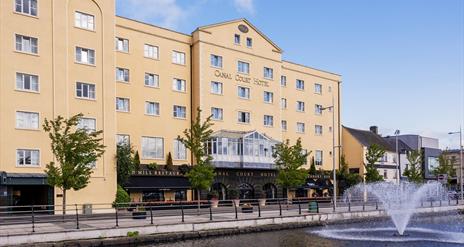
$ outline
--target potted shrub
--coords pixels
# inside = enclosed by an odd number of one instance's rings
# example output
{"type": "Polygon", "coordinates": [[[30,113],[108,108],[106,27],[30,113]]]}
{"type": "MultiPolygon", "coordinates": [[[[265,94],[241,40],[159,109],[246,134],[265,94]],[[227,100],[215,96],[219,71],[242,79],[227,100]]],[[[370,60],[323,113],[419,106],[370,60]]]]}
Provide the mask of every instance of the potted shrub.
{"type": "Polygon", "coordinates": [[[242,205],[241,209],[242,213],[253,213],[253,206],[251,204],[247,203],[246,203],[242,205]]]}
{"type": "Polygon", "coordinates": [[[132,218],[135,219],[146,219],[147,217],[147,213],[144,207],[142,206],[137,206],[133,212],[132,213],[132,218]]]}
{"type": "Polygon", "coordinates": [[[264,207],[266,204],[266,195],[267,194],[263,193],[260,195],[260,199],[259,197],[258,202],[260,207],[264,207]]]}
{"type": "Polygon", "coordinates": [[[232,201],[235,207],[238,207],[240,203],[239,197],[239,193],[238,191],[234,189],[230,189],[228,192],[229,197],[232,201]]]}
{"type": "Polygon", "coordinates": [[[219,196],[217,192],[213,190],[208,193],[208,198],[210,199],[211,207],[215,208],[218,207],[219,199],[218,201],[218,196],[219,196]]]}
{"type": "Polygon", "coordinates": [[[150,170],[155,171],[153,170],[158,170],[158,164],[155,162],[147,164],[147,168],[150,170]]]}

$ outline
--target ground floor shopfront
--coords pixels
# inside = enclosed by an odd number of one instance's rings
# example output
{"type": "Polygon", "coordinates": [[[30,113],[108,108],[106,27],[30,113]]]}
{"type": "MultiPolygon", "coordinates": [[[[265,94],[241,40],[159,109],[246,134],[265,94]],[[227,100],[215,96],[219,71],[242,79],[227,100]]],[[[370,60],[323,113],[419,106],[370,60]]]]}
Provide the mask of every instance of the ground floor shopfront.
{"type": "Polygon", "coordinates": [[[0,172],[0,206],[20,206],[43,205],[54,205],[54,189],[47,184],[46,174],[24,173],[14,173],[0,172]]]}

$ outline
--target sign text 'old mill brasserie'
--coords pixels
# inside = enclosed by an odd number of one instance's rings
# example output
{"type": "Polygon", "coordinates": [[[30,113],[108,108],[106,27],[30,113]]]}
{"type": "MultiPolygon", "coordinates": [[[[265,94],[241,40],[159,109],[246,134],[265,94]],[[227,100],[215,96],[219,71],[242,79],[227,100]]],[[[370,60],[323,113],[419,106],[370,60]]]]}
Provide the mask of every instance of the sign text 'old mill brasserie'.
{"type": "Polygon", "coordinates": [[[262,86],[269,87],[269,82],[267,81],[262,80],[258,78],[254,78],[238,74],[234,75],[236,76],[234,78],[231,73],[223,72],[219,70],[215,70],[214,73],[215,76],[221,78],[228,79],[232,80],[233,79],[238,82],[248,83],[249,84],[253,83],[253,84],[262,86]]]}

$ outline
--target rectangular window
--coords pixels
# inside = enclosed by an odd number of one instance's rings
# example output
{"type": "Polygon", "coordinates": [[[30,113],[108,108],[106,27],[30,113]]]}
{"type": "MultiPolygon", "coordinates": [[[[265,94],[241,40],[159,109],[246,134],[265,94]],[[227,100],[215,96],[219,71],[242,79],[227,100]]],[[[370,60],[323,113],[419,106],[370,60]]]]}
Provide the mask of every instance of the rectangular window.
{"type": "Polygon", "coordinates": [[[145,86],[159,88],[159,76],[155,74],[149,73],[145,73],[145,86]]]}
{"type": "Polygon", "coordinates": [[[183,106],[174,105],[173,108],[173,116],[176,118],[186,118],[186,108],[187,107],[183,106]]]}
{"type": "Polygon", "coordinates": [[[240,45],[240,35],[239,34],[235,34],[234,37],[234,44],[240,45]]]}
{"type": "Polygon", "coordinates": [[[37,16],[37,0],[15,0],[15,10],[16,12],[25,14],[33,16],[37,16]]]}
{"type": "Polygon", "coordinates": [[[80,12],[75,12],[75,26],[81,28],[89,30],[95,30],[94,16],[80,12]]]}
{"type": "Polygon", "coordinates": [[[87,118],[81,117],[83,118],[80,118],[78,123],[77,128],[86,130],[87,131],[91,132],[96,131],[96,119],[94,118],[87,118]]]}
{"type": "Polygon", "coordinates": [[[218,56],[218,55],[211,54],[211,66],[218,68],[222,68],[222,56],[218,56]]]}
{"type": "Polygon", "coordinates": [[[322,115],[323,107],[322,105],[316,104],[315,105],[315,114],[318,115],[322,115]]]}
{"type": "Polygon", "coordinates": [[[17,149],[16,152],[16,157],[17,163],[16,161],[17,166],[39,166],[40,155],[40,151],[39,150],[25,149],[17,149]]]}
{"type": "Polygon", "coordinates": [[[114,48],[118,51],[127,52],[129,52],[129,41],[128,39],[120,38],[116,37],[115,42],[116,42],[115,45],[116,47],[114,48]]]}
{"type": "Polygon", "coordinates": [[[124,68],[121,68],[117,67],[116,70],[116,80],[122,82],[129,82],[129,70],[124,68]]]}
{"type": "Polygon", "coordinates": [[[129,112],[130,108],[130,100],[127,98],[123,98],[117,97],[116,100],[116,110],[122,112],[129,112]]]}
{"type": "Polygon", "coordinates": [[[273,70],[272,68],[264,67],[264,78],[269,79],[273,79],[273,70]]]}
{"type": "Polygon", "coordinates": [[[212,81],[211,84],[211,93],[215,94],[219,94],[222,95],[223,93],[223,84],[220,82],[216,82],[212,81]]]}
{"type": "Polygon", "coordinates": [[[245,87],[238,86],[238,95],[240,98],[249,99],[250,97],[250,89],[245,87]]]}
{"type": "Polygon", "coordinates": [[[238,114],[238,122],[241,123],[250,123],[250,113],[248,112],[239,111],[238,114]]]}
{"type": "Polygon", "coordinates": [[[35,54],[38,54],[38,40],[37,38],[21,35],[17,34],[15,35],[16,39],[16,50],[18,51],[35,54]]]}
{"type": "Polygon", "coordinates": [[[264,126],[267,126],[272,127],[273,125],[273,116],[269,115],[264,115],[264,126]]]}
{"type": "Polygon", "coordinates": [[[16,128],[21,129],[38,129],[39,127],[39,113],[31,112],[17,111],[16,114],[16,128]]]}
{"type": "Polygon", "coordinates": [[[147,44],[145,44],[144,47],[144,57],[148,58],[157,59],[159,58],[159,48],[156,46],[151,45],[147,44]]]}
{"type": "Polygon", "coordinates": [[[273,93],[271,92],[264,91],[264,102],[269,103],[273,103],[273,93]]]}
{"type": "Polygon", "coordinates": [[[305,124],[301,122],[297,122],[297,130],[295,130],[299,133],[304,133],[305,131],[305,124]]]}
{"type": "Polygon", "coordinates": [[[281,120],[281,129],[284,131],[288,130],[287,129],[287,121],[285,120],[281,120]]]}
{"type": "Polygon", "coordinates": [[[315,135],[322,135],[323,133],[323,127],[320,125],[315,125],[315,135]]]}
{"type": "Polygon", "coordinates": [[[316,150],[315,153],[315,165],[317,165],[321,166],[323,163],[322,164],[323,160],[323,151],[321,150],[316,150]]]}
{"type": "Polygon", "coordinates": [[[252,46],[252,38],[248,37],[247,37],[246,41],[248,49],[249,48],[253,47],[252,46]]]}
{"type": "Polygon", "coordinates": [[[116,137],[116,141],[117,145],[130,145],[130,136],[128,135],[121,134],[117,134],[116,137]]]}
{"type": "Polygon", "coordinates": [[[16,73],[16,89],[19,90],[35,92],[38,92],[39,90],[39,80],[37,75],[34,75],[22,73],[16,73]]]}
{"type": "Polygon", "coordinates": [[[185,145],[180,141],[176,139],[174,139],[174,159],[179,160],[186,160],[187,154],[185,145]]]}
{"type": "Polygon", "coordinates": [[[287,99],[285,98],[281,98],[281,109],[287,109],[287,99]]]}
{"type": "Polygon", "coordinates": [[[305,81],[298,79],[296,81],[296,89],[300,90],[304,90],[304,82],[305,81]]]}
{"type": "Polygon", "coordinates": [[[185,53],[176,51],[173,51],[172,54],[172,62],[176,64],[186,65],[185,64],[185,53]]]}
{"type": "Polygon", "coordinates": [[[155,116],[159,116],[160,114],[160,107],[158,102],[154,102],[146,101],[145,104],[145,114],[148,115],[155,116]]]}
{"type": "Polygon", "coordinates": [[[301,101],[297,101],[297,105],[296,109],[297,108],[296,110],[299,112],[304,112],[305,110],[305,103],[301,101]]]}
{"type": "Polygon", "coordinates": [[[238,72],[246,74],[249,74],[249,69],[250,67],[249,63],[241,61],[238,61],[238,72]]]}
{"type": "Polygon", "coordinates": [[[174,78],[173,81],[173,90],[183,92],[187,91],[186,90],[186,81],[181,79],[178,79],[174,78]]]}
{"type": "Polygon", "coordinates": [[[315,83],[314,86],[314,92],[317,94],[322,94],[322,85],[317,83],[315,83]]]}
{"type": "Polygon", "coordinates": [[[287,77],[282,75],[281,78],[280,83],[282,87],[286,87],[287,83],[287,77]]]}
{"type": "Polygon", "coordinates": [[[164,157],[164,143],[163,138],[155,137],[142,137],[142,145],[141,143],[142,149],[142,158],[145,159],[163,159],[164,157]]]}
{"type": "Polygon", "coordinates": [[[76,82],[76,97],[80,98],[89,99],[95,99],[95,85],[93,84],[86,83],[80,82],[76,82]]]}
{"type": "Polygon", "coordinates": [[[223,109],[221,108],[212,107],[211,110],[212,119],[215,120],[223,120],[223,109]]]}
{"type": "Polygon", "coordinates": [[[87,64],[95,65],[95,52],[94,50],[80,47],[76,47],[76,57],[75,57],[77,62],[87,64]]]}

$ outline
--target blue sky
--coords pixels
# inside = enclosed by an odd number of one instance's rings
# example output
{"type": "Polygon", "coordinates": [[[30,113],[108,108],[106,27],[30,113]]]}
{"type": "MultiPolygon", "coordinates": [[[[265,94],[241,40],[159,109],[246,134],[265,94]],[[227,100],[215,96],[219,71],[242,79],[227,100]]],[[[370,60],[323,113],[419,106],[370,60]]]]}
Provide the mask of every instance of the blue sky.
{"type": "Polygon", "coordinates": [[[458,136],[449,136],[447,132],[458,130],[460,123],[464,127],[464,0],[377,0],[317,0],[295,1],[247,0],[117,0],[117,14],[190,34],[198,26],[244,17],[249,20],[284,50],[284,59],[337,73],[343,75],[342,92],[342,123],[347,126],[366,129],[371,125],[378,125],[382,135],[392,135],[395,129],[400,129],[402,133],[422,134],[426,136],[439,138],[441,147],[458,148],[458,136]]]}

